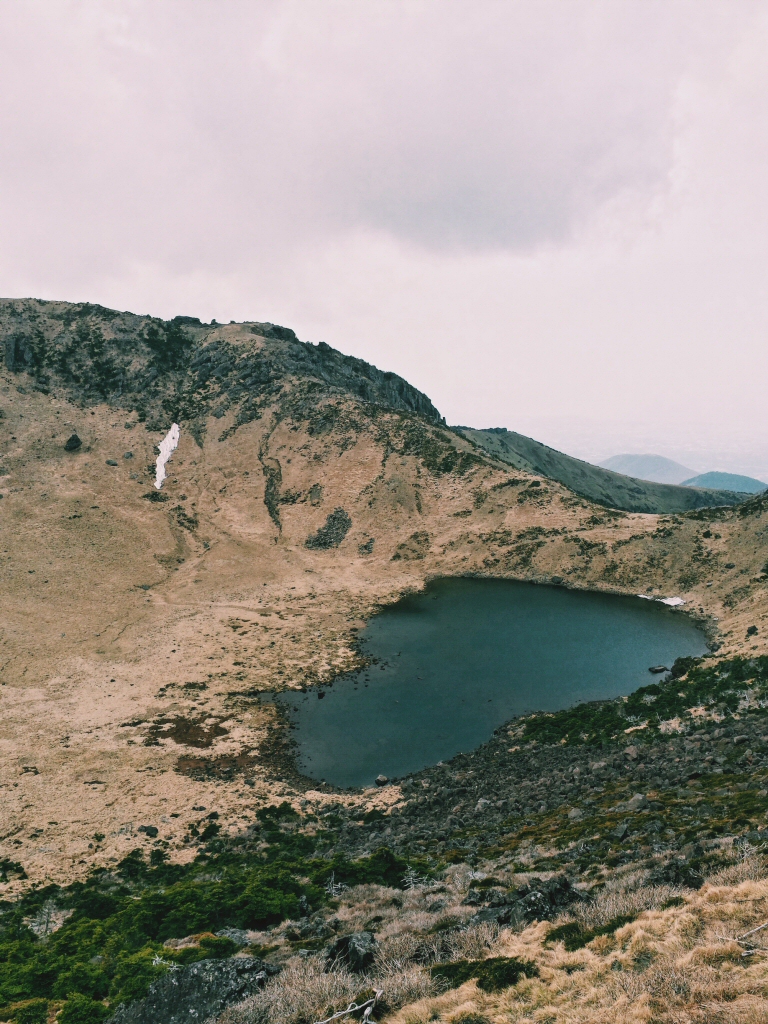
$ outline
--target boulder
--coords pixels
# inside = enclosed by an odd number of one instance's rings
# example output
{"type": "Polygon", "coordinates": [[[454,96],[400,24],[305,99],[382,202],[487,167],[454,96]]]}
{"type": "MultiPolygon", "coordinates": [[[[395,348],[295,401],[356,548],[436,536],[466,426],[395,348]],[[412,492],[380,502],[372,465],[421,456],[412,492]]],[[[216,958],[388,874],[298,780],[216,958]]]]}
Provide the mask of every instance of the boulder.
{"type": "Polygon", "coordinates": [[[249,933],[245,930],[232,927],[225,927],[215,933],[217,937],[223,938],[227,938],[236,943],[238,946],[243,947],[250,944],[249,933]]]}
{"type": "Polygon", "coordinates": [[[367,931],[363,931],[340,937],[329,948],[327,952],[327,961],[329,965],[339,962],[343,964],[355,973],[364,973],[373,965],[377,943],[372,933],[367,931]]]}
{"type": "Polygon", "coordinates": [[[244,999],[260,990],[270,975],[278,973],[279,969],[257,958],[238,958],[223,960],[206,960],[181,968],[173,969],[152,984],[147,995],[144,999],[120,1006],[110,1020],[110,1024],[186,1024],[193,1021],[201,1024],[209,1018],[218,1017],[227,1007],[244,999]]]}
{"type": "Polygon", "coordinates": [[[71,452],[79,449],[82,445],[82,441],[76,433],[73,433],[66,442],[64,446],[65,451],[71,452]]]}
{"type": "Polygon", "coordinates": [[[389,780],[387,776],[381,774],[376,777],[375,782],[376,786],[382,787],[388,784],[389,780]]]}
{"type": "Polygon", "coordinates": [[[566,876],[561,875],[545,880],[538,880],[530,885],[519,888],[512,897],[515,902],[515,908],[527,921],[540,920],[549,920],[555,917],[568,905],[585,897],[570,883],[566,876]]]}

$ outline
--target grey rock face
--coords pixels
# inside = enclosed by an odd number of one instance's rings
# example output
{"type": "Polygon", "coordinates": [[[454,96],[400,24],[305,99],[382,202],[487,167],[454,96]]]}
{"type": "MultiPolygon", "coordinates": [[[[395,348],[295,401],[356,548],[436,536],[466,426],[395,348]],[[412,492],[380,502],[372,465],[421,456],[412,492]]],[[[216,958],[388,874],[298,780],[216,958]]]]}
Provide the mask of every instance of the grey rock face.
{"type": "Polygon", "coordinates": [[[249,945],[250,941],[248,931],[232,927],[226,927],[214,933],[219,937],[227,938],[236,943],[241,947],[249,945]]]}
{"type": "Polygon", "coordinates": [[[146,998],[127,1005],[121,1005],[110,1020],[110,1024],[185,1024],[201,1022],[218,1015],[227,1007],[246,998],[260,990],[270,975],[278,973],[279,969],[256,958],[235,958],[226,960],[208,960],[193,964],[185,968],[170,971],[152,985],[146,998]]]}
{"type": "Polygon", "coordinates": [[[93,304],[0,299],[0,356],[10,372],[30,372],[40,390],[63,389],[70,397],[89,405],[104,401],[139,412],[151,429],[163,429],[171,419],[196,421],[203,415],[232,407],[235,411],[235,428],[258,417],[266,406],[289,388],[293,415],[316,413],[318,398],[345,394],[379,407],[416,414],[437,425],[444,422],[429,398],[396,374],[382,371],[362,360],[342,354],[322,342],[317,346],[299,341],[292,330],[267,323],[247,323],[230,328],[189,317],[177,317],[170,321],[114,311],[93,304]],[[208,397],[202,402],[194,397],[202,388],[208,397]]]}
{"type": "Polygon", "coordinates": [[[364,931],[340,937],[328,950],[327,959],[330,964],[337,962],[343,963],[352,971],[356,973],[363,973],[373,964],[377,942],[371,932],[364,931]]]}

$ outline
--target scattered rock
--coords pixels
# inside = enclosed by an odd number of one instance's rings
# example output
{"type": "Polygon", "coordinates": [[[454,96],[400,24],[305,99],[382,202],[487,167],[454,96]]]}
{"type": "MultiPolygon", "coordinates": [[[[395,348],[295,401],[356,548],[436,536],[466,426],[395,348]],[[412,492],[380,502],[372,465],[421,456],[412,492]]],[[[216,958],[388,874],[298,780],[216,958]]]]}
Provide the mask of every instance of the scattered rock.
{"type": "Polygon", "coordinates": [[[157,827],[150,825],[143,825],[138,827],[137,831],[144,833],[150,838],[154,838],[158,836],[159,831],[157,827]]]}
{"type": "Polygon", "coordinates": [[[642,794],[634,794],[626,804],[626,809],[629,811],[635,811],[645,807],[648,803],[647,797],[642,794]]]}
{"type": "Polygon", "coordinates": [[[572,807],[568,812],[568,819],[575,821],[580,820],[584,817],[582,809],[576,807],[572,807]]]}
{"type": "Polygon", "coordinates": [[[180,969],[173,969],[152,984],[146,997],[130,1004],[122,1004],[110,1020],[110,1024],[156,1024],[161,1021],[165,1024],[186,1024],[190,1021],[202,1021],[219,1016],[226,1007],[243,1000],[261,989],[270,975],[279,974],[279,969],[258,958],[237,958],[223,960],[205,960],[180,969]]]}
{"type": "Polygon", "coordinates": [[[529,921],[536,920],[549,920],[556,916],[567,906],[583,897],[572,885],[566,876],[561,875],[545,880],[538,880],[517,890],[515,894],[516,909],[529,921]]]}
{"type": "Polygon", "coordinates": [[[82,441],[76,433],[73,433],[64,445],[64,449],[69,452],[78,450],[82,445],[82,441]]]}
{"type": "Polygon", "coordinates": [[[635,746],[630,746],[625,749],[624,753],[627,758],[633,761],[636,760],[639,754],[638,748],[635,746]]]}
{"type": "Polygon", "coordinates": [[[125,460],[129,460],[133,458],[133,453],[129,451],[124,453],[123,457],[125,460]]]}
{"type": "Polygon", "coordinates": [[[111,459],[107,459],[105,464],[112,467],[116,467],[119,463],[115,460],[111,459]]]}
{"type": "Polygon", "coordinates": [[[755,625],[750,625],[747,629],[746,633],[747,637],[757,635],[758,631],[758,627],[755,625]]]}
{"type": "Polygon", "coordinates": [[[658,665],[657,666],[653,666],[649,668],[649,672],[653,674],[660,674],[668,671],[668,666],[658,665]]]}
{"type": "Polygon", "coordinates": [[[373,964],[377,944],[372,932],[363,931],[340,937],[330,946],[327,952],[327,961],[329,965],[339,962],[344,964],[355,973],[363,973],[373,964]]]}
{"type": "Polygon", "coordinates": [[[246,930],[230,927],[225,927],[215,933],[217,937],[227,938],[236,943],[238,946],[243,947],[250,944],[249,934],[246,930]]]}
{"type": "Polygon", "coordinates": [[[388,777],[380,773],[375,780],[375,784],[380,787],[387,785],[389,781],[388,777]]]}

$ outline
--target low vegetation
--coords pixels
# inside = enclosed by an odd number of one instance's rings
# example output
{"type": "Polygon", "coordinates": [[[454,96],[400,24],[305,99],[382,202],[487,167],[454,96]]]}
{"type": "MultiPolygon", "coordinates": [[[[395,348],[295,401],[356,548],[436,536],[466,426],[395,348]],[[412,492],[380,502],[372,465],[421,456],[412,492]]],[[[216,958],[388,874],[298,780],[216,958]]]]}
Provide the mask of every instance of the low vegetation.
{"type": "Polygon", "coordinates": [[[281,967],[259,993],[225,1012],[222,1024],[311,1024],[379,992],[376,1018],[415,1021],[487,1019],[598,1021],[618,1000],[637,1021],[748,1020],[768,991],[761,943],[742,936],[765,919],[768,869],[763,843],[768,787],[762,737],[768,657],[722,661],[679,660],[667,677],[622,700],[512,723],[483,748],[403,782],[403,799],[392,808],[361,813],[345,803],[299,814],[289,803],[263,808],[240,838],[221,839],[214,821],[191,864],[171,865],[157,848],[148,863],[137,850],[110,871],[96,871],[82,884],[31,887],[19,901],[0,905],[0,1018],[23,1024],[41,1023],[57,1010],[64,1024],[104,1020],[118,1004],[143,998],[152,982],[169,969],[246,952],[281,967]],[[485,771],[504,780],[498,745],[516,740],[507,757],[521,758],[529,777],[547,762],[550,806],[495,807],[481,796],[485,771]],[[447,826],[435,782],[441,770],[476,807],[468,819],[457,804],[447,826]],[[367,935],[369,958],[363,969],[329,953],[341,936],[367,935]],[[556,756],[573,770],[563,789],[577,807],[553,806],[559,788],[551,776],[556,756]],[[696,1007],[706,994],[721,1016],[698,1017],[696,1007]],[[578,781],[584,763],[593,765],[591,793],[578,781]],[[434,812],[442,818],[443,831],[429,823],[434,812]],[[377,840],[388,828],[391,849],[377,840]],[[589,1012],[573,1015],[581,1000],[589,1012]]]}
{"type": "Polygon", "coordinates": [[[314,854],[324,838],[284,829],[299,816],[286,804],[263,810],[251,831],[239,844],[226,844],[213,836],[190,866],[165,864],[161,850],[154,851],[149,864],[137,850],[110,871],[96,871],[84,884],[34,887],[18,902],[0,904],[0,1019],[17,1019],[31,1000],[69,1000],[73,993],[108,1007],[144,996],[151,982],[170,967],[205,959],[231,956],[239,947],[231,938],[214,933],[226,928],[265,929],[328,904],[333,889],[363,883],[400,884],[408,864],[384,849],[353,863],[342,856],[319,858],[314,854]],[[195,940],[178,947],[167,940],[190,936],[195,940]]]}

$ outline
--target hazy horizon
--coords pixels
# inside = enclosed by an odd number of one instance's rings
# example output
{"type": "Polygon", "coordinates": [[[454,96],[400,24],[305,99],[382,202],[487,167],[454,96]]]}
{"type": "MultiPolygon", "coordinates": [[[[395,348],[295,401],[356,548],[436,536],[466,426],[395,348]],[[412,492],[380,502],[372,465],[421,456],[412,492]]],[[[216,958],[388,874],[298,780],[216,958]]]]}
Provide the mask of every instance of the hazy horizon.
{"type": "Polygon", "coordinates": [[[94,302],[151,315],[273,321],[398,373],[428,394],[450,423],[508,427],[594,463],[621,452],[661,454],[701,471],[721,470],[768,478],[768,440],[763,383],[767,372],[768,82],[768,6],[765,2],[690,0],[476,3],[424,0],[361,5],[346,0],[226,2],[35,0],[22,4],[0,3],[0,294],[94,302]]]}

